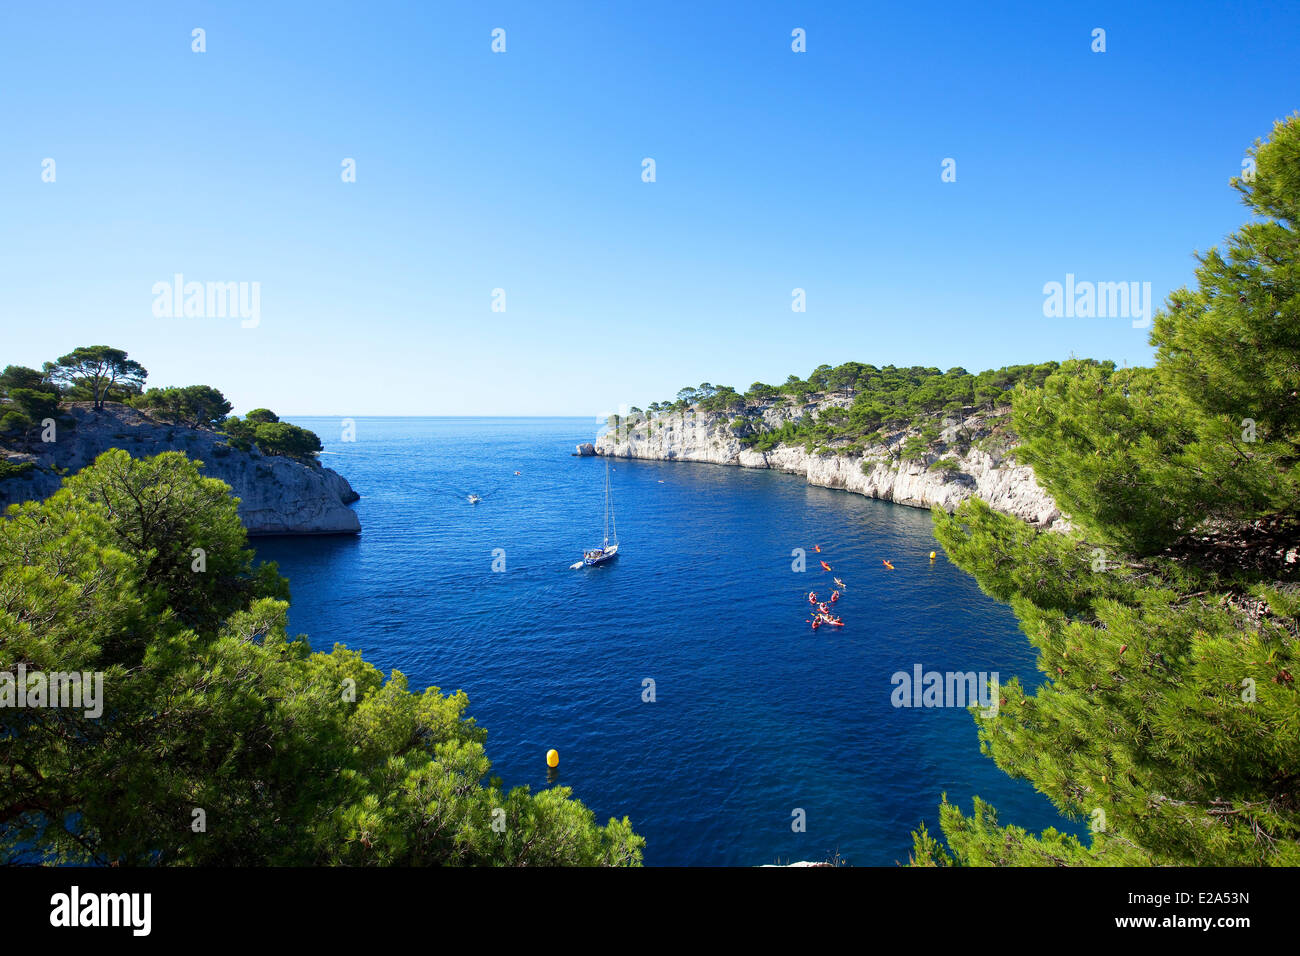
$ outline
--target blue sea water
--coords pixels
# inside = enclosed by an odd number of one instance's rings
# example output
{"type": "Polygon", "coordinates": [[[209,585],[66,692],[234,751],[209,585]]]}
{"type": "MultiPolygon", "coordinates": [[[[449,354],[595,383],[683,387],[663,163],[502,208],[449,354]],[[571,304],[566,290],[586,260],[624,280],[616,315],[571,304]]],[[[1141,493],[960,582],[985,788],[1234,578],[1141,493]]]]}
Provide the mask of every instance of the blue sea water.
{"type": "Polygon", "coordinates": [[[713,465],[616,460],[611,474],[621,554],[612,564],[575,570],[568,567],[602,537],[604,461],[569,455],[597,429],[591,419],[358,418],[353,441],[343,442],[340,418],[293,418],[319,434],[326,448],[321,461],[344,474],[360,493],[361,536],[254,539],[260,557],[278,562],[292,589],[291,626],[321,650],[342,642],[384,670],[403,671],[413,689],[466,690],[472,716],[488,730],[487,753],[506,785],[567,785],[603,820],[626,814],[646,840],[647,865],[749,865],[840,856],[853,865],[890,865],[908,858],[911,831],[924,819],[935,833],[941,792],[967,810],[977,793],[999,809],[1002,822],[1081,833],[1026,782],[1009,779],[979,752],[974,718],[963,708],[894,708],[891,675],[903,670],[986,671],[1038,684],[1032,650],[1009,609],[991,600],[936,550],[928,512],[809,486],[799,477],[713,465]],[[825,559],[849,587],[837,606],[847,627],[810,631],[806,593],[831,591],[817,559],[825,559]],[[794,548],[808,549],[808,571],[792,571],[794,548]],[[560,755],[559,771],[549,774],[544,755],[553,747],[560,755]],[[802,809],[807,831],[794,833],[791,815],[802,809]],[[644,679],[655,681],[655,702],[643,702],[644,679]],[[496,548],[504,550],[505,572],[492,571],[496,548]],[[469,491],[486,495],[478,506],[465,501],[469,491]]]}

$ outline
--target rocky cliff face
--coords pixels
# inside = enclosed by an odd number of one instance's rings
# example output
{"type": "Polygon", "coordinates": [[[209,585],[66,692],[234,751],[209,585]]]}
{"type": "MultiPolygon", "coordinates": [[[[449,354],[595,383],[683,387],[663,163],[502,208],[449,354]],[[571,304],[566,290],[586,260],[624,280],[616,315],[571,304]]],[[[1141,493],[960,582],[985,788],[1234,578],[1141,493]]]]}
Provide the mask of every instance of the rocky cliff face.
{"type": "MultiPolygon", "coordinates": [[[[753,468],[766,468],[803,476],[810,484],[845,490],[914,507],[940,506],[949,511],[974,495],[996,509],[1040,527],[1061,530],[1068,526],[1052,498],[1037,484],[1031,467],[1010,461],[1008,449],[998,449],[995,441],[978,446],[990,433],[986,418],[976,415],[959,422],[948,419],[938,444],[922,462],[897,462],[883,445],[848,454],[808,452],[803,446],[779,445],[767,452],[750,449],[741,439],[755,433],[751,427],[734,427],[728,413],[685,413],[638,421],[597,438],[596,454],[638,459],[707,462],[753,468]],[[950,471],[931,470],[928,465],[942,456],[953,461],[957,467],[950,471]],[[956,440],[964,433],[968,441],[956,440]]],[[[848,405],[846,400],[834,399],[802,406],[774,403],[750,414],[766,429],[777,428],[787,420],[800,420],[822,408],[848,405]]]]}
{"type": "Polygon", "coordinates": [[[65,414],[75,420],[75,426],[57,425],[55,442],[0,443],[0,455],[13,463],[28,461],[36,466],[20,475],[0,481],[0,507],[23,500],[43,499],[58,489],[62,478],[53,468],[75,473],[109,448],[121,448],[137,459],[167,451],[180,451],[203,462],[202,473],[230,484],[232,494],[240,499],[238,512],[250,535],[289,534],[339,534],[360,532],[359,518],[347,505],[359,497],[343,477],[330,469],[281,457],[232,449],[217,432],[167,424],[126,406],[112,404],[97,412],[85,403],[64,408],[65,414]]]}

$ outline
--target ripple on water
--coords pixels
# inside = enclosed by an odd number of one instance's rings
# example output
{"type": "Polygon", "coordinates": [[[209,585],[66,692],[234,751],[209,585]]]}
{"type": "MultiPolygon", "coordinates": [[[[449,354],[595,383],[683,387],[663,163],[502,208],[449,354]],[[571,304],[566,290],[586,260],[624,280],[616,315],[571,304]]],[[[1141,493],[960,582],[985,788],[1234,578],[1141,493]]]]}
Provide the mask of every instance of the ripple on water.
{"type": "Polygon", "coordinates": [[[963,709],[894,709],[890,676],[920,663],[928,670],[992,671],[1038,683],[1032,652],[1010,613],[944,560],[928,561],[934,543],[929,513],[808,485],[793,476],[710,465],[617,461],[613,477],[622,554],[611,565],[575,571],[566,567],[601,535],[603,461],[569,457],[575,443],[592,438],[588,419],[357,419],[356,443],[331,442],[340,420],[301,418],[335,453],[326,460],[358,489],[362,536],[345,539],[261,539],[255,547],[292,581],[291,625],[323,650],[337,642],[363,650],[376,667],[402,670],[415,688],[465,689],[472,714],[489,732],[487,751],[507,785],[547,786],[544,752],[554,746],[562,756],[557,782],[570,787],[603,819],[626,814],[647,839],[647,864],[751,864],[825,857],[838,849],[851,863],[889,865],[908,856],[911,830],[924,819],[935,830],[940,792],[967,808],[976,793],[996,805],[1007,822],[1079,832],[1025,782],[1010,780],[979,752],[974,721],[963,709]],[[848,625],[840,633],[810,632],[805,593],[830,590],[819,557],[850,585],[838,607],[848,625]],[[808,548],[808,573],[791,572],[791,550],[808,548]],[[468,505],[463,494],[500,485],[479,506],[468,505]],[[790,830],[795,807],[807,812],[807,833],[790,830]],[[490,571],[495,548],[505,548],[506,573],[490,571]],[[641,702],[644,678],[656,681],[656,703],[641,702]]]}

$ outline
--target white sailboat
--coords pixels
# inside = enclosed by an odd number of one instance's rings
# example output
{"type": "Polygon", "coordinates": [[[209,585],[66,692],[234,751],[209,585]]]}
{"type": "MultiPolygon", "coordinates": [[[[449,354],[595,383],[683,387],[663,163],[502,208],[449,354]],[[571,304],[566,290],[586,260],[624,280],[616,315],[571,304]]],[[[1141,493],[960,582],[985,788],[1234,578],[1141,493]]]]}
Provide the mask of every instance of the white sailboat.
{"type": "Polygon", "coordinates": [[[612,497],[609,461],[606,457],[605,464],[605,484],[604,488],[605,514],[604,538],[601,547],[584,551],[582,560],[570,566],[574,568],[595,566],[611,560],[617,556],[619,549],[612,497]]]}

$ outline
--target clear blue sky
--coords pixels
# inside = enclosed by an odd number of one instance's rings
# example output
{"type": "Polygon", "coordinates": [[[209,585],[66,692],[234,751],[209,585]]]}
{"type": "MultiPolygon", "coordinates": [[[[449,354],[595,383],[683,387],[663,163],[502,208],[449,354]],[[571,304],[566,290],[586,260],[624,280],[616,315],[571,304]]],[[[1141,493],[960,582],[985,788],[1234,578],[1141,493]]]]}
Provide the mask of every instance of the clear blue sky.
{"type": "Polygon", "coordinates": [[[12,3],[0,31],[0,311],[4,332],[0,363],[37,364],[85,343],[122,346],[151,370],[150,384],[215,384],[242,410],[264,404],[284,414],[595,414],[624,402],[642,405],[703,381],[740,387],[845,361],[981,368],[1076,355],[1148,363],[1147,336],[1124,319],[1044,318],[1042,284],[1054,280],[1151,281],[1157,300],[1192,279],[1193,251],[1213,246],[1247,217],[1228,184],[1249,144],[1300,103],[1300,3],[1111,3],[797,4],[793,3],[12,3]],[[247,330],[232,318],[155,318],[151,288],[179,272],[188,280],[261,282],[261,324],[247,330]],[[806,29],[808,53],[791,53],[792,28],[806,29]],[[792,288],[807,289],[807,313],[790,311],[792,288]],[[657,183],[641,182],[642,157],[657,160],[657,183]],[[957,183],[940,182],[942,159],[957,160],[957,183]],[[207,53],[191,53],[192,28],[206,29],[207,53]],[[1090,52],[1092,28],[1107,30],[1105,54],[1090,52]],[[340,181],[343,158],[357,160],[357,183],[340,181]],[[494,27],[506,29],[507,53],[490,52],[494,27]],[[506,313],[489,310],[496,287],[506,289],[506,313]],[[56,160],[56,182],[40,181],[44,158],[56,160]]]}

